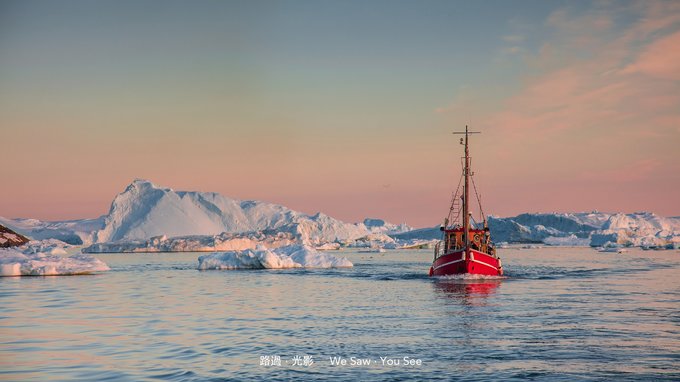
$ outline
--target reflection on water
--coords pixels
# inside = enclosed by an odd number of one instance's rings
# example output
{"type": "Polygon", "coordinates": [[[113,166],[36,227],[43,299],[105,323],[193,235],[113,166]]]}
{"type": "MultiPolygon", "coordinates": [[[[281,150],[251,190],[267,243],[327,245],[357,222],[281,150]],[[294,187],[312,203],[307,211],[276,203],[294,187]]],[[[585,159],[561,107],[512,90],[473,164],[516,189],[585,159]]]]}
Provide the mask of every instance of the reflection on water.
{"type": "Polygon", "coordinates": [[[432,284],[438,294],[446,298],[454,299],[465,305],[484,305],[490,295],[494,294],[501,284],[502,279],[474,279],[470,280],[464,279],[437,279],[432,284]]]}
{"type": "Polygon", "coordinates": [[[213,379],[256,380],[325,379],[331,376],[341,380],[417,380],[462,378],[476,380],[540,379],[679,380],[678,366],[680,351],[680,257],[677,251],[654,252],[632,251],[626,254],[598,253],[591,249],[553,248],[502,252],[508,278],[469,280],[428,278],[431,251],[393,251],[372,258],[356,253],[343,253],[357,265],[350,269],[236,271],[195,271],[197,254],[114,254],[101,256],[113,271],[89,277],[0,278],[0,380],[200,380],[213,379]],[[373,358],[406,356],[423,359],[420,367],[386,367],[379,364],[364,367],[330,366],[328,356],[373,358]],[[313,355],[315,362],[309,369],[285,364],[295,356],[313,355]],[[277,355],[284,361],[281,367],[260,367],[260,356],[277,355]]]}

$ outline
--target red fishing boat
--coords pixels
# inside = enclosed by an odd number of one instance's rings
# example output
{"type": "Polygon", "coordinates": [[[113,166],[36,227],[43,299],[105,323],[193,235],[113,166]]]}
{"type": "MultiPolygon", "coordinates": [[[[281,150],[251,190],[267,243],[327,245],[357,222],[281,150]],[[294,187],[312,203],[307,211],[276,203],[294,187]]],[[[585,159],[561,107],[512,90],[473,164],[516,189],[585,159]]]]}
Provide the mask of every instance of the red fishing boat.
{"type": "Polygon", "coordinates": [[[464,134],[460,141],[465,147],[463,170],[459,184],[453,196],[449,213],[441,229],[444,237],[435,247],[434,260],[429,272],[430,276],[440,276],[464,274],[470,274],[488,276],[499,276],[503,275],[501,260],[496,254],[496,249],[491,240],[489,228],[474,184],[473,173],[470,169],[470,161],[468,139],[470,134],[475,134],[480,132],[470,132],[466,126],[465,132],[454,132],[454,134],[464,134]],[[479,207],[481,222],[474,221],[470,212],[470,186],[471,180],[479,207]]]}

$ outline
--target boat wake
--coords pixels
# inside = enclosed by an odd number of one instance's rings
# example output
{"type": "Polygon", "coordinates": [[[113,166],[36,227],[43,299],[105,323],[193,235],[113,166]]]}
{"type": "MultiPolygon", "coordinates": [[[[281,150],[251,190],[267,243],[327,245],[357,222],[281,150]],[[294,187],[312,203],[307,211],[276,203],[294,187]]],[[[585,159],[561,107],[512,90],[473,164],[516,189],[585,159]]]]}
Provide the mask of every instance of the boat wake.
{"type": "Polygon", "coordinates": [[[508,276],[499,276],[476,274],[452,274],[454,275],[433,276],[434,279],[439,280],[457,280],[462,282],[489,281],[504,280],[508,278],[508,276]]]}

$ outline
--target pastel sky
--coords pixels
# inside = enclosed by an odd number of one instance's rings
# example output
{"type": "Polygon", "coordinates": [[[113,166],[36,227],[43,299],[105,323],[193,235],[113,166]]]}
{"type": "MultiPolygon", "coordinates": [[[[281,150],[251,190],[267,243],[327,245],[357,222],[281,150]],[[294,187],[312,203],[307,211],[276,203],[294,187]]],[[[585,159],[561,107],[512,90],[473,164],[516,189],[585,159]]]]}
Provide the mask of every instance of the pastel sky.
{"type": "Polygon", "coordinates": [[[0,216],[55,220],[94,217],[107,212],[112,198],[136,177],[179,190],[217,191],[233,198],[267,200],[309,213],[320,211],[349,222],[371,216],[422,227],[438,224],[447,213],[450,194],[459,181],[461,148],[452,132],[468,125],[484,133],[473,137],[471,148],[476,179],[487,213],[508,217],[522,212],[579,211],[651,211],[668,216],[680,215],[680,2],[676,1],[340,1],[0,1],[0,161],[4,166],[0,180],[0,216]]]}

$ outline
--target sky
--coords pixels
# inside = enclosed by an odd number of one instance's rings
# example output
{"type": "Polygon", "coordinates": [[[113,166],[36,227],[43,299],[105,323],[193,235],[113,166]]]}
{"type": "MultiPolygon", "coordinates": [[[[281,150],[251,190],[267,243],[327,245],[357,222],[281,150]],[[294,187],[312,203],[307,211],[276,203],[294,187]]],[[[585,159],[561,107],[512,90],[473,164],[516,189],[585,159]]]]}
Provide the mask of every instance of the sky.
{"type": "Polygon", "coordinates": [[[471,138],[472,165],[486,214],[509,217],[523,212],[650,211],[666,216],[680,216],[680,2],[674,1],[349,1],[0,1],[0,163],[5,164],[0,181],[0,216],[56,220],[95,217],[107,212],[113,197],[137,177],[177,190],[217,191],[231,198],[265,200],[308,213],[320,211],[350,223],[374,216],[419,227],[437,225],[447,214],[452,192],[459,180],[462,148],[453,132],[468,126],[483,133],[471,138]]]}

